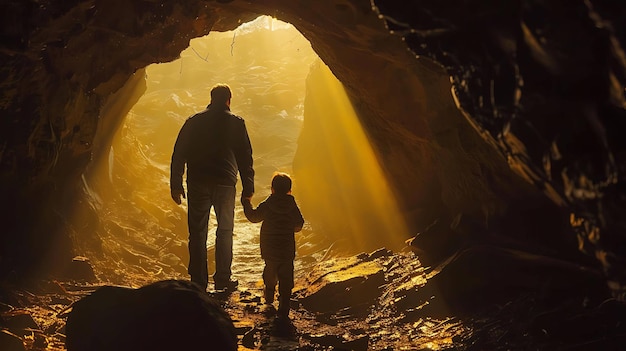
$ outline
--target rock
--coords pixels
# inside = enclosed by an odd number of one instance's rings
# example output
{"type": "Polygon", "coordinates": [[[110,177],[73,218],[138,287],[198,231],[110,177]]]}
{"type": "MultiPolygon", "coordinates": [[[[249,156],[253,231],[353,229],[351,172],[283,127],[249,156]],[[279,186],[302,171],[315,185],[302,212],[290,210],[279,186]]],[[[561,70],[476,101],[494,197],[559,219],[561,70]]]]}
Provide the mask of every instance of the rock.
{"type": "Polygon", "coordinates": [[[415,236],[407,241],[409,248],[418,254],[422,263],[426,265],[435,265],[451,255],[462,246],[462,240],[460,235],[451,228],[449,221],[440,218],[436,220],[415,236]]]}
{"type": "Polygon", "coordinates": [[[393,255],[393,252],[390,250],[385,248],[381,248],[377,250],[368,254],[366,259],[364,260],[373,260],[384,257],[388,257],[393,255]]]}
{"type": "Polygon", "coordinates": [[[396,311],[403,313],[419,307],[419,306],[429,302],[421,297],[425,294],[421,291],[427,282],[425,274],[422,273],[414,276],[409,279],[404,278],[394,286],[392,291],[393,297],[393,305],[396,311]]]}
{"type": "Polygon", "coordinates": [[[368,349],[369,337],[368,335],[359,335],[346,342],[345,341],[344,345],[353,351],[367,351],[368,349]]]}
{"type": "Polygon", "coordinates": [[[39,329],[39,327],[33,318],[30,313],[23,311],[15,311],[13,314],[13,312],[5,314],[5,321],[4,326],[5,326],[12,330],[37,329],[39,329]]]}
{"type": "MultiPolygon", "coordinates": [[[[575,263],[515,250],[490,246],[474,246],[462,251],[432,271],[426,285],[412,297],[416,306],[421,303],[428,302],[435,307],[445,307],[455,314],[472,313],[500,303],[504,303],[524,294],[533,294],[544,303],[548,304],[574,298],[588,298],[595,302],[609,297],[609,290],[605,285],[601,271],[579,265],[575,263]]],[[[429,313],[434,312],[431,307],[429,313]]]]}
{"type": "Polygon", "coordinates": [[[7,330],[0,330],[0,349],[4,351],[24,351],[26,350],[22,339],[18,336],[12,333],[7,330]]]}
{"type": "Polygon", "coordinates": [[[372,305],[380,295],[380,288],[385,282],[383,267],[376,260],[364,261],[353,258],[331,260],[317,267],[306,279],[307,288],[300,292],[299,302],[308,310],[325,313],[334,312],[342,309],[362,305],[372,305]]]}
{"type": "Polygon", "coordinates": [[[563,308],[557,308],[537,316],[532,320],[531,328],[534,332],[564,343],[575,343],[589,345],[587,349],[606,350],[620,349],[624,341],[612,336],[619,335],[625,335],[626,329],[624,322],[626,315],[626,304],[612,299],[605,301],[600,305],[590,308],[585,308],[581,305],[575,307],[567,306],[563,308]],[[604,338],[597,338],[601,334],[604,338]]]}
{"type": "Polygon", "coordinates": [[[179,280],[167,280],[158,282],[136,289],[113,286],[105,286],[75,303],[67,321],[66,330],[67,338],[66,345],[68,351],[144,350],[193,350],[205,347],[220,350],[237,350],[237,338],[231,318],[217,302],[191,282],[179,280]]]}
{"type": "Polygon", "coordinates": [[[48,344],[47,338],[45,334],[41,331],[34,331],[32,335],[33,338],[32,349],[37,350],[43,350],[47,348],[48,344]]]}
{"type": "Polygon", "coordinates": [[[72,260],[68,265],[65,272],[65,276],[69,279],[86,282],[95,282],[97,279],[92,265],[90,261],[87,257],[79,256],[75,256],[72,260]]]}
{"type": "Polygon", "coordinates": [[[241,344],[245,347],[251,349],[257,348],[256,347],[259,342],[260,334],[260,332],[256,328],[252,328],[244,334],[241,340],[241,344]]]}

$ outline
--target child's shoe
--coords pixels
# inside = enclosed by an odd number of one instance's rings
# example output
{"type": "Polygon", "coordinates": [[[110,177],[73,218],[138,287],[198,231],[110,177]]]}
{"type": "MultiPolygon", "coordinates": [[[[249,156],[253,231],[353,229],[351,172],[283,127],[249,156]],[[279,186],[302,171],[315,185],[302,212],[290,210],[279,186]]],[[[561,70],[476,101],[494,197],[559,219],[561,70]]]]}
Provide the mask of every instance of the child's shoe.
{"type": "Polygon", "coordinates": [[[279,303],[278,314],[279,317],[288,317],[290,308],[290,300],[286,299],[279,299],[279,303]]]}
{"type": "Polygon", "coordinates": [[[266,287],[264,290],[264,294],[265,304],[271,304],[274,302],[274,298],[275,290],[266,287]]]}

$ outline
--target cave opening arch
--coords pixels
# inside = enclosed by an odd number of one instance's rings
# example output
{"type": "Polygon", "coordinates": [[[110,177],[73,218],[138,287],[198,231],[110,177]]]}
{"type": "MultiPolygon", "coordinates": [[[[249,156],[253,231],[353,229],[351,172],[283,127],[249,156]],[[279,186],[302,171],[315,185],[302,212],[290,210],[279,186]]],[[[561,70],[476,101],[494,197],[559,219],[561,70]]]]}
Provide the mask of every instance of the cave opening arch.
{"type": "MultiPolygon", "coordinates": [[[[32,56],[16,56],[12,62],[15,67],[26,67],[22,89],[33,92],[12,102],[11,107],[17,116],[35,116],[31,131],[25,123],[13,125],[28,138],[27,148],[16,148],[15,159],[22,158],[33,163],[22,162],[9,169],[18,171],[4,176],[9,180],[30,179],[34,176],[41,188],[14,191],[17,197],[28,194],[7,217],[16,233],[26,233],[19,243],[6,246],[9,257],[24,255],[18,264],[48,268],[68,258],[72,248],[67,243],[67,234],[75,239],[90,229],[89,225],[68,228],[66,218],[74,207],[84,207],[85,202],[70,201],[81,196],[81,176],[88,160],[108,154],[107,142],[124,114],[114,112],[126,109],[125,84],[139,83],[142,78],[141,69],[152,63],[173,61],[187,45],[190,39],[213,31],[226,31],[266,13],[296,26],[344,86],[370,139],[381,156],[383,167],[392,181],[412,233],[425,228],[439,217],[444,225],[459,223],[458,218],[471,218],[481,225],[490,224],[502,214],[521,212],[541,199],[541,193],[513,173],[500,153],[487,145],[463,117],[451,98],[449,74],[441,68],[407,50],[407,44],[400,36],[392,35],[370,1],[333,3],[265,2],[261,4],[236,1],[225,2],[152,3],[118,2],[115,6],[98,0],[95,7],[80,6],[53,13],[43,13],[49,21],[28,46],[32,56]],[[44,212],[43,218],[26,227],[19,226],[37,211],[44,212]],[[40,243],[35,247],[22,248],[16,255],[9,249],[32,241],[40,243]],[[32,203],[38,203],[41,208],[24,210],[32,203]],[[35,158],[25,150],[34,150],[35,158]]],[[[513,217],[515,225],[503,234],[539,246],[546,245],[558,251],[575,237],[565,230],[527,230],[528,221],[521,216],[513,217]],[[548,231],[560,234],[544,235],[548,231]]]]}
{"type": "MultiPolygon", "coordinates": [[[[258,203],[269,194],[267,185],[274,171],[285,171],[296,177],[294,192],[306,214],[318,226],[317,234],[308,224],[297,240],[305,261],[315,261],[314,255],[327,257],[331,247],[338,252],[353,253],[385,247],[400,250],[409,236],[391,188],[342,85],[311,48],[309,43],[292,25],[261,15],[253,21],[245,23],[233,31],[213,32],[207,36],[193,39],[176,61],[148,66],[126,84],[121,99],[130,97],[130,102],[122,102],[124,108],[110,109],[116,114],[129,110],[111,141],[110,147],[87,172],[86,184],[99,203],[101,250],[117,258],[117,270],[102,262],[97,262],[98,271],[109,277],[122,278],[124,269],[148,274],[144,279],[153,279],[167,271],[185,275],[186,259],[186,206],[177,209],[168,197],[169,159],[176,135],[184,119],[202,110],[208,102],[208,92],[213,84],[226,81],[234,91],[232,110],[246,119],[254,151],[258,203]],[[143,268],[126,265],[143,255],[143,268]],[[297,153],[302,166],[296,171],[291,166],[297,153]],[[307,114],[309,121],[308,132],[300,134],[307,114]]],[[[258,276],[258,225],[247,224],[237,204],[235,252],[234,274],[258,276]]],[[[214,240],[210,235],[208,249],[211,258],[214,240]]],[[[215,217],[211,215],[210,233],[215,229],[215,217]]]]}

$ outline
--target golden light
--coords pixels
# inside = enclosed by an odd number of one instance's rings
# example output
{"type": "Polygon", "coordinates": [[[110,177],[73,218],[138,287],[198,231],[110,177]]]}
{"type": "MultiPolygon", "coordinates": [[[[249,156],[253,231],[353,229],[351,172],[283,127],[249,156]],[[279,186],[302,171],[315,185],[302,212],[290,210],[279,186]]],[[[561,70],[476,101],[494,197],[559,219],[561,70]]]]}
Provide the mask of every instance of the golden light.
{"type": "Polygon", "coordinates": [[[332,73],[328,67],[320,61],[313,68],[307,80],[307,94],[305,104],[305,127],[309,131],[299,139],[294,171],[297,178],[297,193],[305,207],[306,215],[324,225],[323,229],[333,237],[341,246],[361,250],[372,250],[385,246],[390,249],[397,250],[403,247],[408,235],[408,230],[401,215],[391,188],[355,112],[343,86],[332,73]]]}
{"type": "MultiPolygon", "coordinates": [[[[104,250],[119,259],[98,267],[122,278],[127,265],[141,265],[136,274],[147,275],[146,280],[170,278],[174,275],[186,276],[187,252],[186,202],[177,207],[169,197],[169,165],[172,149],[179,130],[186,118],[203,110],[210,101],[210,88],[217,83],[228,83],[233,91],[231,110],[245,119],[253,147],[256,173],[255,205],[269,195],[270,180],[274,171],[283,171],[294,175],[294,194],[311,226],[308,233],[295,236],[302,246],[313,240],[310,234],[327,236],[344,243],[350,251],[373,249],[383,246],[398,250],[407,238],[406,230],[383,172],[341,84],[319,60],[309,43],[294,27],[266,16],[262,17],[231,32],[211,32],[208,36],[191,40],[189,48],[182,52],[179,59],[169,63],[149,65],[145,70],[146,90],[129,112],[114,139],[108,157],[104,158],[100,173],[85,181],[104,197],[99,229],[104,250]],[[315,139],[299,138],[304,122],[315,139]],[[309,68],[313,66],[323,70],[321,76],[309,68]],[[297,152],[299,162],[291,168],[297,152]]],[[[243,281],[260,280],[259,224],[248,223],[237,203],[233,271],[243,281]]],[[[214,242],[215,218],[212,214],[208,247],[210,255],[214,242]]],[[[141,71],[127,87],[134,92],[141,88],[141,71]]]]}

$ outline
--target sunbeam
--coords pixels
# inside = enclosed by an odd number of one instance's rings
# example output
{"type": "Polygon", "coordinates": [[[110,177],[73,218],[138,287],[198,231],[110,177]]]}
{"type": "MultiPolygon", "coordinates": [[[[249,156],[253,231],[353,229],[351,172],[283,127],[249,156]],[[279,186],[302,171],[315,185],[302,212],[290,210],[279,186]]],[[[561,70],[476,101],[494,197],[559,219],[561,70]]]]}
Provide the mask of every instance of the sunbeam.
{"type": "Polygon", "coordinates": [[[348,97],[342,84],[335,77],[327,66],[320,61],[314,66],[307,80],[307,94],[305,102],[305,128],[310,128],[308,132],[300,137],[294,166],[297,188],[308,216],[323,225],[325,232],[347,248],[362,250],[370,250],[385,246],[390,249],[399,250],[408,236],[408,232],[389,184],[348,97]]]}

